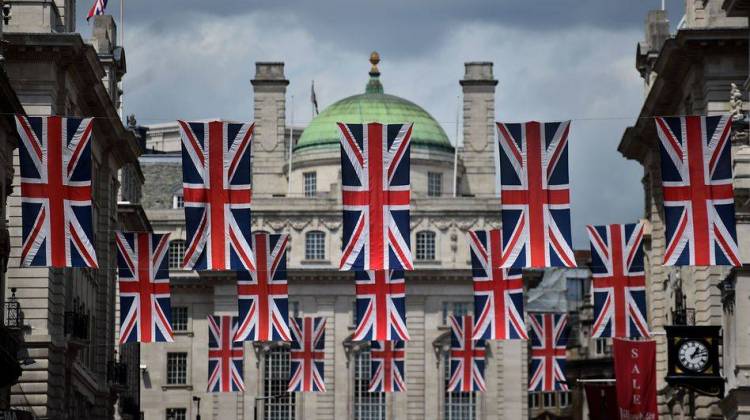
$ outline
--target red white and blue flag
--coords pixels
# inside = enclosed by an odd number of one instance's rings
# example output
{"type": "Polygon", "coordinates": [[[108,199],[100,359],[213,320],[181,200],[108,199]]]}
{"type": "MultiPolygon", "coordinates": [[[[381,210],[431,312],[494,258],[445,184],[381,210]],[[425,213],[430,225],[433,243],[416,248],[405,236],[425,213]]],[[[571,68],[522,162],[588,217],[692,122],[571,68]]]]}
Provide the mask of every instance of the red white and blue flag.
{"type": "Polygon", "coordinates": [[[325,392],[324,372],[325,346],[325,333],[326,319],[322,317],[307,317],[301,318],[291,317],[290,322],[290,330],[292,334],[292,340],[290,354],[290,371],[291,375],[288,385],[288,392],[325,392]]]}
{"type": "Polygon", "coordinates": [[[207,392],[236,392],[245,390],[243,378],[243,361],[244,357],[243,342],[237,342],[233,341],[238,325],[238,318],[230,316],[218,316],[208,315],[209,337],[208,360],[208,370],[209,374],[207,392]]]}
{"type": "Polygon", "coordinates": [[[372,341],[370,350],[371,370],[371,380],[369,386],[368,392],[406,392],[406,383],[404,374],[405,352],[405,341],[372,341]]]}
{"type": "Polygon", "coordinates": [[[21,185],[22,235],[21,266],[76,267],[98,268],[94,245],[92,209],[92,175],[91,152],[92,119],[64,118],[56,116],[42,117],[29,117],[16,115],[16,123],[21,142],[19,150],[21,185]]]}
{"type": "Polygon", "coordinates": [[[501,214],[503,230],[503,268],[576,267],[571,238],[570,195],[568,157],[568,135],[571,121],[542,123],[533,121],[524,123],[497,123],[500,147],[499,158],[501,190],[501,214]]]}
{"type": "Polygon", "coordinates": [[[666,248],[664,256],[664,266],[710,266],[717,265],[740,266],[736,232],[730,133],[731,123],[729,116],[689,116],[685,117],[655,117],[660,147],[666,238],[666,248]]]}
{"type": "Polygon", "coordinates": [[[254,253],[250,244],[251,216],[251,144],[254,128],[252,123],[238,124],[219,121],[203,122],[192,122],[178,121],[181,130],[182,144],[183,193],[187,235],[187,243],[183,265],[183,269],[252,271],[256,269],[254,253]]]}
{"type": "Polygon", "coordinates": [[[486,386],[484,376],[486,351],[484,340],[473,340],[473,320],[471,315],[466,315],[458,318],[452,315],[449,317],[451,325],[451,347],[449,355],[450,371],[450,378],[448,384],[448,392],[463,392],[486,391],[486,386]]]}
{"type": "Polygon", "coordinates": [[[289,237],[285,234],[253,233],[252,238],[252,245],[256,258],[257,270],[248,272],[238,272],[238,308],[240,322],[235,341],[291,341],[288,324],[288,292],[286,262],[286,253],[289,237]]]}
{"type": "Polygon", "coordinates": [[[567,321],[567,314],[561,313],[529,313],[529,318],[531,346],[531,362],[529,380],[529,391],[536,391],[549,392],[568,389],[564,373],[566,360],[566,350],[569,332],[567,321]]]}
{"type": "Polygon", "coordinates": [[[616,224],[600,226],[587,226],[591,245],[593,284],[594,322],[591,337],[649,337],[646,310],[645,280],[642,244],[643,238],[643,224],[616,224]]]}
{"type": "Polygon", "coordinates": [[[155,234],[148,232],[115,232],[115,239],[117,252],[120,304],[120,344],[128,342],[173,342],[173,331],[171,325],[170,287],[168,266],[169,234],[155,234]]]}
{"type": "Polygon", "coordinates": [[[95,0],[92,6],[89,10],[87,14],[86,20],[88,21],[93,17],[97,15],[104,15],[108,0],[95,0]]]}
{"type": "Polygon", "coordinates": [[[512,339],[528,339],[524,318],[524,289],[521,269],[509,269],[501,268],[502,232],[498,229],[489,230],[469,231],[469,239],[471,254],[474,296],[474,313],[477,315],[473,339],[503,340],[512,339]]]}
{"type": "Polygon", "coordinates": [[[343,210],[343,248],[340,266],[341,270],[383,270],[394,269],[413,270],[412,255],[410,249],[410,148],[412,124],[395,124],[385,125],[377,123],[361,124],[350,124],[338,123],[341,133],[342,190],[343,210]]]}
{"type": "Polygon", "coordinates": [[[400,270],[392,270],[388,271],[355,271],[356,310],[357,327],[353,336],[353,341],[398,340],[407,341],[409,337],[406,326],[405,285],[404,272],[400,270]]]}

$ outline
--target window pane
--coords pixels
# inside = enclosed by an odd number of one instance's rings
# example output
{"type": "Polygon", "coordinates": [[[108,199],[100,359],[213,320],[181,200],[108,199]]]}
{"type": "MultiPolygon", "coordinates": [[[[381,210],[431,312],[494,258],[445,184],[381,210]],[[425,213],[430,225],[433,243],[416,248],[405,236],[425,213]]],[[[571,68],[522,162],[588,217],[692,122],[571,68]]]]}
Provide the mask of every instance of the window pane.
{"type": "Polygon", "coordinates": [[[180,208],[184,208],[184,198],[182,194],[175,194],[173,197],[173,208],[177,209],[180,208]]]}
{"type": "Polygon", "coordinates": [[[167,408],[166,411],[166,420],[186,420],[187,418],[187,410],[184,408],[167,408]]]}
{"type": "Polygon", "coordinates": [[[188,308],[184,306],[176,306],[171,308],[172,314],[172,327],[175,332],[188,330],[188,308]]]}
{"type": "Polygon", "coordinates": [[[169,247],[169,268],[174,269],[180,269],[182,266],[182,262],[184,257],[185,251],[185,240],[171,240],[169,247]]]}
{"type": "Polygon", "coordinates": [[[423,231],[417,233],[416,238],[416,259],[426,261],[435,261],[435,233],[430,231],[423,231]]]}
{"type": "Polygon", "coordinates": [[[448,392],[448,385],[450,378],[450,362],[447,352],[443,358],[444,366],[444,416],[445,420],[474,420],[476,417],[476,402],[477,396],[475,392],[448,392]]]}
{"type": "Polygon", "coordinates": [[[283,420],[294,419],[296,414],[295,405],[296,398],[294,393],[287,393],[287,389],[289,377],[290,361],[289,348],[275,348],[266,354],[265,359],[264,386],[263,391],[265,397],[278,396],[275,398],[269,398],[264,400],[264,419],[271,420],[283,420]]]}
{"type": "Polygon", "coordinates": [[[371,362],[369,350],[364,350],[357,353],[355,357],[354,378],[354,419],[361,420],[385,420],[385,393],[372,393],[368,392],[371,375],[371,362]]]}
{"type": "Polygon", "coordinates": [[[317,179],[316,172],[307,172],[303,174],[304,180],[304,193],[306,197],[311,197],[316,195],[317,191],[317,179]]]}
{"type": "Polygon", "coordinates": [[[438,197],[442,195],[442,173],[428,172],[428,196],[433,197],[438,197]]]}
{"type": "Polygon", "coordinates": [[[448,325],[448,316],[453,315],[457,317],[461,317],[470,313],[470,307],[471,303],[467,302],[443,302],[443,325],[448,325]]]}
{"type": "Polygon", "coordinates": [[[311,231],[306,234],[305,243],[305,259],[310,260],[325,260],[325,233],[318,231],[311,231]]]}
{"type": "Polygon", "coordinates": [[[181,352],[183,353],[167,353],[167,384],[174,385],[183,385],[187,383],[187,353],[181,352]]]}

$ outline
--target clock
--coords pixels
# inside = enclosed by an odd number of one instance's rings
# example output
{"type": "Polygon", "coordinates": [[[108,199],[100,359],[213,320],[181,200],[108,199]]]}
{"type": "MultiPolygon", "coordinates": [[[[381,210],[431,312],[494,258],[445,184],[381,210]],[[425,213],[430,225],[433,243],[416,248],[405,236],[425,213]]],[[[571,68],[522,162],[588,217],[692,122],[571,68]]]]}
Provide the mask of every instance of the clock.
{"type": "Polygon", "coordinates": [[[707,345],[703,342],[699,340],[685,340],[678,346],[678,360],[680,364],[685,370],[695,372],[702,372],[707,367],[709,360],[709,351],[707,345]]]}
{"type": "Polygon", "coordinates": [[[721,340],[721,326],[697,326],[673,325],[664,327],[667,334],[667,373],[665,380],[671,387],[684,387],[703,395],[707,395],[722,398],[724,390],[724,379],[721,375],[720,350],[721,340]]]}

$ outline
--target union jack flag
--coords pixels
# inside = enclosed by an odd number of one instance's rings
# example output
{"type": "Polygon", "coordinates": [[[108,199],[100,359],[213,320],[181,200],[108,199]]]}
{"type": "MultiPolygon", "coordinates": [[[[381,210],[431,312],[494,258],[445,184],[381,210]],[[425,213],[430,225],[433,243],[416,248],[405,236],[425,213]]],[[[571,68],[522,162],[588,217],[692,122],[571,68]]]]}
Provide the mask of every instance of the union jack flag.
{"type": "Polygon", "coordinates": [[[170,286],[167,256],[168,252],[169,234],[154,234],[147,232],[115,232],[115,239],[117,251],[120,303],[120,344],[137,341],[142,343],[157,342],[173,342],[173,333],[171,325],[170,286]]]}
{"type": "Polygon", "coordinates": [[[79,267],[98,268],[94,245],[91,196],[92,198],[91,182],[92,177],[91,150],[92,119],[64,118],[56,116],[42,117],[29,117],[16,115],[16,123],[21,142],[19,157],[21,177],[22,239],[21,260],[22,266],[79,267]]]}
{"type": "Polygon", "coordinates": [[[649,337],[646,313],[645,281],[642,246],[643,234],[643,224],[637,224],[617,224],[601,226],[587,226],[591,245],[593,283],[594,321],[592,337],[649,337]]]}
{"type": "Polygon", "coordinates": [[[362,270],[413,269],[410,247],[410,147],[412,124],[397,124],[385,125],[377,123],[361,124],[350,124],[338,123],[341,133],[342,188],[343,212],[343,249],[340,265],[341,270],[362,270]]]}
{"type": "Polygon", "coordinates": [[[358,341],[391,340],[408,340],[409,336],[406,326],[405,295],[405,287],[404,272],[400,270],[392,270],[388,271],[356,271],[355,276],[357,326],[352,339],[358,341]]]}
{"type": "Polygon", "coordinates": [[[291,375],[288,385],[288,392],[326,392],[324,380],[325,336],[326,319],[322,317],[309,317],[299,318],[291,317],[290,322],[290,330],[292,334],[292,339],[290,355],[290,369],[291,375]]]}
{"type": "Polygon", "coordinates": [[[493,230],[469,231],[474,293],[474,312],[477,316],[476,323],[474,327],[474,339],[504,340],[509,339],[528,339],[524,318],[523,303],[524,305],[522,269],[501,269],[501,232],[498,228],[493,230]]]}
{"type": "Polygon", "coordinates": [[[448,385],[448,392],[462,392],[485,391],[486,387],[484,376],[485,360],[485,340],[473,340],[473,320],[471,314],[458,318],[451,314],[450,318],[451,328],[451,348],[449,356],[450,368],[450,377],[448,385]]]}
{"type": "Polygon", "coordinates": [[[730,133],[732,125],[728,116],[688,116],[684,117],[659,117],[655,119],[659,138],[665,215],[666,245],[663,265],[674,266],[702,266],[723,265],[740,266],[736,234],[730,133]]]}
{"type": "Polygon", "coordinates": [[[404,379],[405,341],[372,341],[370,350],[371,370],[371,380],[369,386],[368,392],[406,392],[406,382],[404,379]]]}
{"type": "Polygon", "coordinates": [[[182,139],[184,207],[188,240],[183,265],[184,269],[255,271],[255,258],[250,243],[251,215],[251,162],[250,145],[255,124],[236,124],[219,121],[203,122],[189,122],[179,121],[182,139]]]}
{"type": "Polygon", "coordinates": [[[235,341],[269,341],[274,340],[291,341],[288,324],[288,291],[286,267],[286,253],[288,242],[288,234],[253,233],[252,238],[252,244],[256,259],[258,270],[249,272],[238,272],[238,299],[240,326],[235,337],[235,341]]]}
{"type": "Polygon", "coordinates": [[[530,334],[531,342],[531,355],[532,359],[530,369],[529,391],[538,391],[549,392],[568,389],[564,373],[566,358],[566,349],[569,331],[567,323],[567,314],[561,313],[529,313],[530,334]]]}
{"type": "Polygon", "coordinates": [[[533,121],[513,124],[498,123],[500,149],[499,158],[500,166],[503,237],[503,268],[513,268],[576,267],[571,242],[570,197],[568,165],[568,137],[570,121],[541,123],[533,121]]]}
{"type": "Polygon", "coordinates": [[[86,20],[88,21],[93,17],[97,15],[104,15],[108,0],[95,0],[92,6],[89,10],[87,14],[86,20]]]}
{"type": "Polygon", "coordinates": [[[208,369],[209,374],[207,392],[231,392],[244,391],[245,387],[243,379],[243,361],[244,355],[243,342],[234,342],[234,338],[238,325],[238,318],[230,316],[218,316],[208,315],[209,334],[208,369]]]}

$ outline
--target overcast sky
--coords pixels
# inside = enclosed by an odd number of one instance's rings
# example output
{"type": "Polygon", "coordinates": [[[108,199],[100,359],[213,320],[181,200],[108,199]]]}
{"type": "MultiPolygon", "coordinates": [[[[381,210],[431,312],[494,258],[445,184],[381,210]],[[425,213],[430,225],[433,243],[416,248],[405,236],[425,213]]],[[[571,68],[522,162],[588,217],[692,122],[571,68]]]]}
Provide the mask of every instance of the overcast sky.
{"type": "MultiPolygon", "coordinates": [[[[624,159],[616,150],[624,129],[633,123],[643,101],[643,84],[634,67],[636,43],[643,38],[643,22],[648,10],[660,7],[660,0],[381,0],[375,1],[339,0],[126,0],[125,5],[125,43],[128,71],[124,81],[124,106],[126,114],[134,113],[142,125],[184,119],[221,118],[246,121],[252,118],[252,93],[249,81],[253,77],[255,61],[285,61],[289,100],[294,97],[295,125],[306,125],[311,118],[310,85],[314,81],[321,110],[341,98],[363,91],[367,80],[369,52],[376,49],[381,55],[381,76],[386,92],[407,98],[422,106],[439,121],[453,142],[460,80],[466,61],[493,61],[497,80],[496,118],[501,121],[573,119],[570,141],[573,235],[576,248],[588,247],[584,225],[633,222],[643,215],[643,202],[640,165],[624,159]]],[[[684,12],[684,0],[666,0],[673,28],[684,12]]],[[[84,18],[88,3],[79,1],[79,31],[88,38],[91,30],[84,18]]],[[[119,1],[110,1],[108,12],[119,18],[119,1]]]]}

